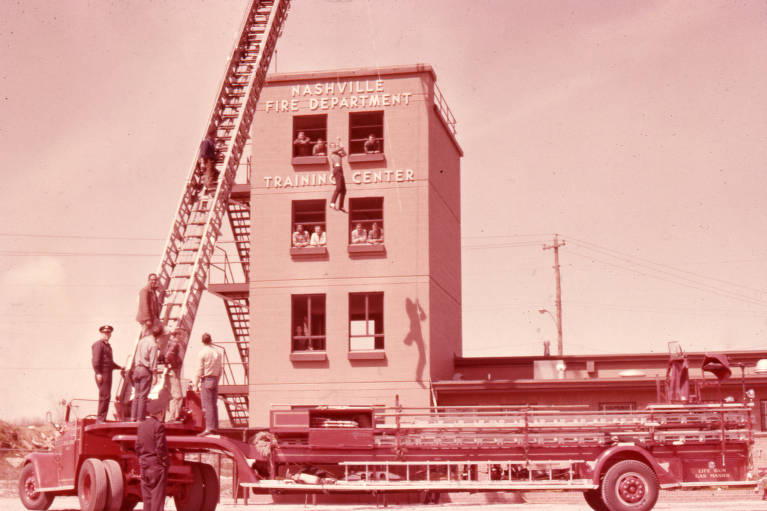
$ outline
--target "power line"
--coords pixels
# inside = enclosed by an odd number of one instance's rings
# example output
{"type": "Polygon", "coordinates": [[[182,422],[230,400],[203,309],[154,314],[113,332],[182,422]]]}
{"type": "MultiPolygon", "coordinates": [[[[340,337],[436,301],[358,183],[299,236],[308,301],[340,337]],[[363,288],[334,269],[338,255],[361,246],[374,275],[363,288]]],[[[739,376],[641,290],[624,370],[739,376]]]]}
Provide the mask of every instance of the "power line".
{"type": "Polygon", "coordinates": [[[701,279],[708,280],[760,293],[765,293],[765,290],[752,287],[713,277],[711,277],[679,268],[663,263],[658,263],[642,257],[634,256],[584,240],[576,238],[568,238],[574,241],[580,246],[588,250],[600,251],[617,258],[619,255],[623,258],[634,259],[648,265],[663,267],[673,271],[690,275],[701,279]]]}
{"type": "Polygon", "coordinates": [[[11,256],[19,256],[23,257],[48,255],[63,256],[92,257],[157,257],[161,254],[155,253],[127,253],[105,252],[82,252],[48,251],[41,250],[33,251],[24,251],[0,250],[0,255],[11,256]]]}
{"type": "Polygon", "coordinates": [[[639,269],[621,265],[600,259],[588,254],[583,254],[571,249],[568,253],[626,271],[635,273],[644,276],[686,287],[703,291],[754,305],[766,305],[766,302],[754,298],[709,286],[704,283],[697,282],[691,279],[686,279],[680,276],[676,276],[669,272],[664,272],[650,268],[651,271],[655,271],[662,274],[667,274],[669,278],[665,278],[659,275],[655,275],[639,269]]]}
{"type": "Polygon", "coordinates": [[[52,234],[30,233],[0,233],[0,237],[40,238],[49,239],[73,239],[96,240],[115,240],[138,241],[163,241],[164,238],[129,237],[117,236],[105,236],[85,235],[63,234],[52,234]]]}

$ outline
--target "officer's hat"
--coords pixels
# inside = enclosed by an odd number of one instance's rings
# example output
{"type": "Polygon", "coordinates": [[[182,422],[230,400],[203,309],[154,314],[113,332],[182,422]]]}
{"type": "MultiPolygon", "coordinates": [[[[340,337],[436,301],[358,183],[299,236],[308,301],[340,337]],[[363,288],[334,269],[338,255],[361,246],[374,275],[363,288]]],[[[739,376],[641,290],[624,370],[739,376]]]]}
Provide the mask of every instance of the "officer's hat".
{"type": "Polygon", "coordinates": [[[113,328],[111,325],[104,325],[99,328],[99,332],[104,333],[112,333],[114,329],[113,328]]]}

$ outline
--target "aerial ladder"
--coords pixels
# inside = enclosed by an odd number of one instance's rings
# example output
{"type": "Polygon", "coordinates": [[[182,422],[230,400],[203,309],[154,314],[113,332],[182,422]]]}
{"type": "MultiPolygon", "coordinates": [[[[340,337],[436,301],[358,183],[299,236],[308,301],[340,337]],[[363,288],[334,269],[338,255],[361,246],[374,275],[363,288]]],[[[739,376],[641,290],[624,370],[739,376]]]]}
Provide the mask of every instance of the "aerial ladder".
{"type": "MultiPolygon", "coordinates": [[[[246,276],[248,271],[248,248],[249,214],[240,202],[230,201],[235,179],[249,135],[257,104],[277,41],[282,31],[287,16],[290,0],[252,0],[242,23],[239,38],[234,47],[213,108],[204,133],[214,132],[217,158],[216,165],[219,175],[215,191],[210,195],[202,196],[201,192],[204,188],[204,172],[197,154],[181,195],[157,272],[161,290],[161,319],[167,330],[183,329],[187,334],[191,332],[206,283],[211,262],[225,215],[229,217],[237,251],[246,276]]],[[[119,419],[128,416],[131,387],[124,377],[117,388],[116,405],[119,419]]],[[[241,419],[248,402],[240,397],[225,402],[230,416],[234,413],[241,419]]],[[[136,339],[127,365],[132,365],[138,343],[136,339]]],[[[247,357],[247,349],[238,342],[240,357],[247,357]]]]}

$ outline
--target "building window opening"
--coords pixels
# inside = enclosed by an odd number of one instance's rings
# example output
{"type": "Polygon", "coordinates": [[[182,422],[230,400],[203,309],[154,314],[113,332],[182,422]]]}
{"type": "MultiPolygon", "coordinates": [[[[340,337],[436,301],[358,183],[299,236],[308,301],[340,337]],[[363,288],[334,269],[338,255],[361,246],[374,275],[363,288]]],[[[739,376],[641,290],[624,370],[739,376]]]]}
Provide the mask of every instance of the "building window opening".
{"type": "Polygon", "coordinates": [[[349,200],[350,237],[349,242],[353,245],[361,245],[365,244],[374,245],[384,244],[383,201],[383,197],[367,197],[363,198],[353,198],[349,200]]]}
{"type": "Polygon", "coordinates": [[[378,291],[373,293],[350,293],[349,298],[350,338],[349,347],[350,351],[371,350],[384,350],[383,311],[383,293],[378,291]]]}
{"type": "Polygon", "coordinates": [[[292,248],[299,249],[310,247],[325,247],[327,242],[326,237],[326,200],[316,200],[293,201],[292,208],[293,206],[291,244],[292,248]]]}
{"type": "Polygon", "coordinates": [[[292,352],[307,351],[325,351],[325,295],[292,295],[292,352]]]}
{"type": "Polygon", "coordinates": [[[349,146],[349,154],[371,154],[382,153],[384,145],[383,133],[383,111],[374,111],[372,112],[358,112],[350,113],[349,120],[349,131],[350,135],[349,146]]]}
{"type": "Polygon", "coordinates": [[[327,115],[317,115],[293,116],[293,151],[292,153],[294,157],[316,156],[325,156],[327,153],[327,115]]]}

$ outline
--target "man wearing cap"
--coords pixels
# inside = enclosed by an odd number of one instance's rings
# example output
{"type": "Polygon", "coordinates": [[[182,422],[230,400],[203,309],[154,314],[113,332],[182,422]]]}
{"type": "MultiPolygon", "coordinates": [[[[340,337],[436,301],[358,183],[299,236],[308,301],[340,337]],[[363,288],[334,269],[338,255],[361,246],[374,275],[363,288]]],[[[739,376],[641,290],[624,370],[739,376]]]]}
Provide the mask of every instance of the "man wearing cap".
{"type": "Polygon", "coordinates": [[[181,385],[181,375],[185,344],[185,331],[182,329],[175,329],[172,334],[164,355],[164,360],[167,368],[166,383],[170,396],[169,404],[165,422],[175,422],[181,420],[180,414],[183,397],[181,385]]]}
{"type": "Polygon", "coordinates": [[[159,281],[157,275],[153,273],[148,275],[147,281],[147,285],[140,290],[139,295],[139,305],[136,320],[143,326],[142,335],[147,335],[151,332],[151,328],[156,324],[161,323],[160,318],[160,302],[157,294],[159,287],[159,281]]]}
{"type": "Polygon", "coordinates": [[[135,450],[139,460],[140,474],[140,484],[144,511],[163,511],[165,502],[168,468],[170,463],[165,430],[161,420],[165,409],[159,401],[152,401],[147,407],[150,416],[148,420],[142,422],[138,425],[135,446],[135,450]]]}
{"type": "Polygon", "coordinates": [[[201,391],[201,399],[206,425],[205,429],[200,435],[214,434],[218,427],[218,411],[217,406],[218,388],[218,384],[222,371],[222,356],[212,345],[212,339],[210,333],[204,333],[202,337],[203,346],[198,355],[198,366],[194,381],[194,387],[201,391]]]}
{"type": "Polygon", "coordinates": [[[112,371],[115,369],[124,369],[114,362],[112,348],[109,342],[114,327],[105,324],[98,329],[101,334],[101,338],[92,345],[92,364],[95,374],[95,378],[99,393],[97,417],[97,422],[103,422],[106,420],[111,392],[112,380],[112,371]]]}
{"type": "Polygon", "coordinates": [[[152,335],[147,335],[141,338],[137,346],[134,358],[132,374],[133,375],[134,395],[131,411],[131,415],[132,421],[144,421],[146,414],[147,397],[152,386],[157,380],[156,372],[158,359],[158,342],[160,337],[164,332],[164,328],[161,323],[152,327],[152,335]]]}

